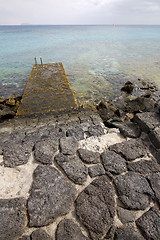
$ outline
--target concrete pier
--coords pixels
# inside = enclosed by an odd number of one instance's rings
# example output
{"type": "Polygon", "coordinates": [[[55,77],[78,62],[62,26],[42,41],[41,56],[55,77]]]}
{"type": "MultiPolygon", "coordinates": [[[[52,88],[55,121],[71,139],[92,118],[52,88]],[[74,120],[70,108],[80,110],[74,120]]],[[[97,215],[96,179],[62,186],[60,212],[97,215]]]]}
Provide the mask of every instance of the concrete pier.
{"type": "Polygon", "coordinates": [[[56,112],[61,111],[65,111],[70,110],[77,107],[77,103],[73,92],[63,66],[62,63],[50,63],[48,64],[36,64],[34,65],[27,84],[24,92],[20,106],[17,112],[17,115],[28,115],[33,114],[44,113],[54,111],[56,112]]]}

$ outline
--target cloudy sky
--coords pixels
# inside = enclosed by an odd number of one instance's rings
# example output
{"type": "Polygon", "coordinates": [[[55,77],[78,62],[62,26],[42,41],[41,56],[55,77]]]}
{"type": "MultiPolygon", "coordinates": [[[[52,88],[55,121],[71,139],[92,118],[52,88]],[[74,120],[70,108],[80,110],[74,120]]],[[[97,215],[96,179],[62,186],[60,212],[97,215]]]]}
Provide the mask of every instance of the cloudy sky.
{"type": "Polygon", "coordinates": [[[20,24],[24,23],[35,24],[160,24],[160,0],[0,0],[0,24],[20,24]]]}

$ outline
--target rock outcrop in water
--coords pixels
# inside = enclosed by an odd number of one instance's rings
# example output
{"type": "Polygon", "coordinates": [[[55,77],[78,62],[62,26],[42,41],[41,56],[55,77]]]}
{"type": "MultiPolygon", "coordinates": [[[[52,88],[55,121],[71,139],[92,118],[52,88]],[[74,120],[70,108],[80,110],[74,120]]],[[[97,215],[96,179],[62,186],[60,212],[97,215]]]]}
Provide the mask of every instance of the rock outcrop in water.
{"type": "MultiPolygon", "coordinates": [[[[110,102],[101,102],[97,105],[97,109],[106,126],[110,127],[114,127],[118,126],[119,127],[122,122],[127,122],[133,119],[136,113],[141,112],[148,112],[152,111],[159,112],[160,110],[160,92],[154,84],[149,82],[138,79],[135,83],[129,82],[127,82],[121,90],[121,95],[110,102]]],[[[139,134],[137,129],[136,129],[132,131],[136,132],[133,134],[139,134]]]]}
{"type": "Polygon", "coordinates": [[[0,122],[2,122],[6,120],[6,119],[10,119],[15,117],[17,110],[20,104],[21,100],[22,97],[20,96],[15,96],[17,97],[12,97],[5,99],[4,99],[0,97],[0,122]]]}

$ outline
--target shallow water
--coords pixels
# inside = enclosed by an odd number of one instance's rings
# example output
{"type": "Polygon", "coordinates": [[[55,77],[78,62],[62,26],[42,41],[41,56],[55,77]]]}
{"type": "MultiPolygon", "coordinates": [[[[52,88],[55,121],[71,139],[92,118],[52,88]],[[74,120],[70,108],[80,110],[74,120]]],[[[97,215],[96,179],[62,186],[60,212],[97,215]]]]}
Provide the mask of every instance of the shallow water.
{"type": "Polygon", "coordinates": [[[110,98],[117,93],[126,80],[135,80],[138,78],[143,78],[147,80],[155,81],[160,86],[160,26],[0,26],[0,90],[0,95],[5,97],[14,94],[21,94],[24,89],[26,81],[27,81],[34,63],[34,57],[36,56],[39,63],[39,57],[42,57],[44,63],[53,62],[62,62],[66,71],[72,87],[78,97],[81,101],[89,99],[110,98]]]}

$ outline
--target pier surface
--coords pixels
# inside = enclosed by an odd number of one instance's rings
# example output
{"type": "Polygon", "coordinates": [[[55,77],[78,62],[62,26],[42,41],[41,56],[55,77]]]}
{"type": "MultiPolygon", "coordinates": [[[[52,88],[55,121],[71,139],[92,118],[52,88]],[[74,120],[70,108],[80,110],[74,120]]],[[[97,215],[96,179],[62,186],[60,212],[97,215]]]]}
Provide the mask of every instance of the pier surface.
{"type": "Polygon", "coordinates": [[[77,107],[77,104],[67,76],[63,67],[62,63],[52,63],[48,64],[38,64],[34,65],[30,76],[24,92],[20,106],[17,112],[17,115],[24,115],[42,113],[53,111],[63,111],[70,110],[77,107]]]}

